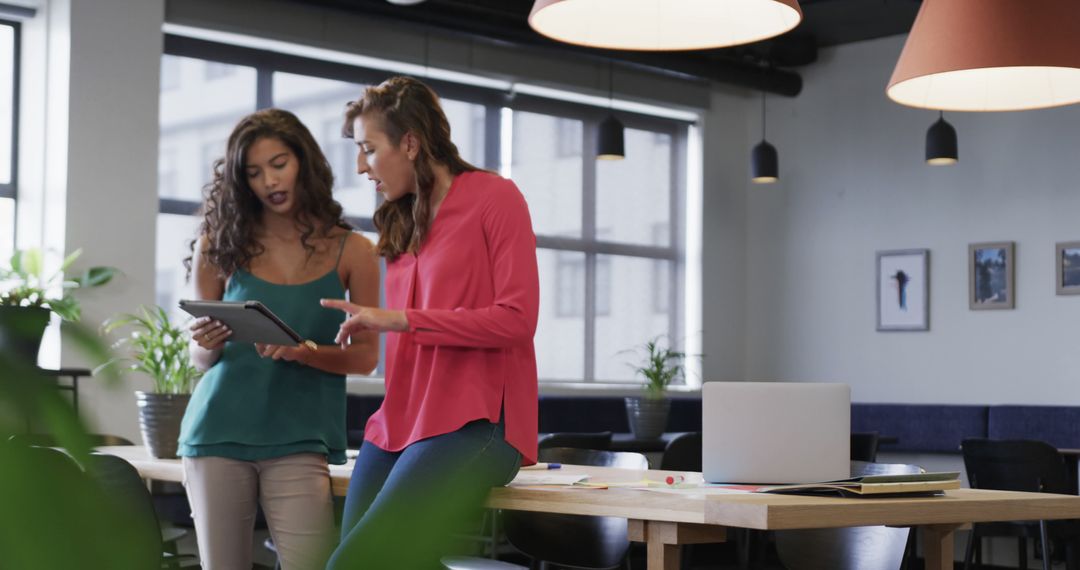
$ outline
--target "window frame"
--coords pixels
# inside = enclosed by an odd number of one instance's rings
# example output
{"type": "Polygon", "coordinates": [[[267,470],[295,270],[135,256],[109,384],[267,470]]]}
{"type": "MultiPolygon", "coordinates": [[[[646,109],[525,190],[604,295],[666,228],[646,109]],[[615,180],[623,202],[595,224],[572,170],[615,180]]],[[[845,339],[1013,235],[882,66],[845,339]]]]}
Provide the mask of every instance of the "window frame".
{"type": "Polygon", "coordinates": [[[6,26],[12,28],[13,35],[12,66],[12,81],[11,85],[12,93],[11,135],[10,170],[10,181],[6,183],[0,181],[0,198],[9,198],[17,202],[18,198],[19,162],[18,146],[19,134],[19,121],[21,78],[21,24],[17,21],[0,18],[0,26],[6,26]]]}
{"type": "MultiPolygon", "coordinates": [[[[585,254],[584,365],[580,379],[566,380],[540,378],[545,384],[610,383],[626,384],[625,380],[599,379],[595,377],[595,353],[596,317],[606,314],[597,296],[598,257],[602,255],[623,256],[670,262],[671,271],[667,299],[670,317],[667,334],[674,346],[680,347],[684,344],[681,332],[686,318],[683,294],[686,273],[685,244],[687,176],[687,148],[690,122],[623,111],[617,113],[626,128],[644,130],[671,136],[669,215],[669,240],[666,246],[631,244],[599,239],[596,234],[597,189],[596,161],[593,156],[600,122],[612,111],[605,108],[441,80],[424,78],[441,97],[485,106],[484,161],[479,166],[494,171],[500,170],[501,134],[504,108],[582,121],[582,236],[576,237],[537,234],[537,247],[557,252],[572,252],[585,254]]],[[[254,68],[257,74],[256,109],[272,105],[273,74],[279,72],[363,84],[379,83],[392,72],[174,35],[165,34],[163,54],[254,68]]],[[[201,204],[195,201],[159,198],[159,214],[194,215],[201,204]]],[[[371,217],[347,216],[347,220],[360,231],[376,232],[371,217]]],[[[648,299],[642,306],[651,311],[654,303],[648,299]]]]}

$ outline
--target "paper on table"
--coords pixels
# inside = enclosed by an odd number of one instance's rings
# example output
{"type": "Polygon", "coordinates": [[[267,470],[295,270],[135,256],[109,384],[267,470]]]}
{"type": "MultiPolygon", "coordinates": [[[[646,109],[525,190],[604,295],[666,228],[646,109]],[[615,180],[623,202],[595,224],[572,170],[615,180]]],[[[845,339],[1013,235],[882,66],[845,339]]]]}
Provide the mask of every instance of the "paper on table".
{"type": "Polygon", "coordinates": [[[719,495],[734,494],[748,494],[754,492],[738,486],[707,486],[697,485],[695,486],[681,486],[649,487],[645,490],[656,492],[695,496],[719,495]]]}
{"type": "Polygon", "coordinates": [[[562,485],[569,486],[589,478],[587,474],[581,474],[546,471],[519,471],[516,477],[511,481],[510,485],[562,485]]]}

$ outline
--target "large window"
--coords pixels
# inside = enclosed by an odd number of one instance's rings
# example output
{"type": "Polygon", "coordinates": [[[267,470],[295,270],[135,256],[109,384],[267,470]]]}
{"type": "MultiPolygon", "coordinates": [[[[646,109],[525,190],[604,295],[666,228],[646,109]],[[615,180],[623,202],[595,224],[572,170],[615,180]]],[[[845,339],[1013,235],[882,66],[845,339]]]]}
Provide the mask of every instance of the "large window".
{"type": "Polygon", "coordinates": [[[0,20],[0,260],[6,262],[14,248],[15,228],[15,202],[17,195],[17,125],[19,77],[18,73],[19,49],[19,27],[17,23],[0,20]]]}
{"type": "Polygon", "coordinates": [[[203,188],[211,179],[213,161],[223,156],[226,139],[238,120],[256,109],[256,70],[251,67],[212,62],[197,58],[165,54],[162,59],[162,74],[159,123],[160,127],[158,178],[161,207],[157,227],[157,303],[180,316],[177,300],[194,296],[181,261],[190,254],[190,245],[197,231],[197,219],[191,215],[201,202],[203,188]]]}
{"type": "MultiPolygon", "coordinates": [[[[683,259],[680,235],[684,227],[680,206],[684,191],[686,124],[634,114],[625,115],[627,159],[616,163],[597,163],[592,152],[602,111],[587,106],[522,95],[508,104],[502,92],[432,80],[451,124],[454,140],[466,160],[482,168],[507,171],[527,199],[537,237],[542,305],[536,341],[540,379],[549,382],[621,382],[634,380],[627,350],[661,334],[681,343],[683,259]]],[[[221,157],[226,137],[238,118],[260,107],[275,106],[293,111],[316,137],[335,173],[335,197],[343,206],[350,221],[374,239],[372,219],[378,201],[370,181],[356,173],[355,145],[341,137],[343,104],[358,97],[365,86],[386,78],[391,73],[167,35],[162,67],[160,189],[161,205],[158,228],[158,301],[173,308],[178,298],[191,294],[181,262],[197,229],[196,211],[214,159],[221,157]]]]}
{"type": "Polygon", "coordinates": [[[589,109],[530,98],[514,104],[511,173],[528,200],[540,248],[541,311],[536,340],[540,378],[549,381],[635,382],[632,365],[639,358],[631,349],[654,337],[665,336],[680,345],[683,257],[679,237],[683,224],[679,203],[683,192],[684,149],[687,128],[677,123],[644,117],[625,117],[626,160],[596,161],[593,152],[598,124],[603,115],[589,109]]]}

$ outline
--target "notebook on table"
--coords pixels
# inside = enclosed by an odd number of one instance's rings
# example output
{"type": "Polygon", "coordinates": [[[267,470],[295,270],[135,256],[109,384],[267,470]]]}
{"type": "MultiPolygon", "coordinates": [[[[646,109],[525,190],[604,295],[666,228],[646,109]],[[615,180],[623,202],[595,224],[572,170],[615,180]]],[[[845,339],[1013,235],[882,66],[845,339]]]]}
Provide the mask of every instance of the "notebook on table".
{"type": "Polygon", "coordinates": [[[702,462],[704,481],[711,483],[796,484],[846,479],[850,477],[850,387],[844,384],[833,383],[726,382],[708,382],[703,385],[703,447],[702,462]]]}

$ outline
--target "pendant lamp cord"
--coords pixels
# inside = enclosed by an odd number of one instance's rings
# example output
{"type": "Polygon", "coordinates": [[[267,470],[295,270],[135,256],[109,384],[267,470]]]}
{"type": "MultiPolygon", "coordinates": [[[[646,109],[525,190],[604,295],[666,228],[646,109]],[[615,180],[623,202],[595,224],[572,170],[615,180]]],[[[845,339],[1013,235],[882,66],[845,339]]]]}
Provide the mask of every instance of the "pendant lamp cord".
{"type": "Polygon", "coordinates": [[[424,37],[424,73],[425,77],[430,77],[429,57],[430,57],[429,51],[430,37],[430,30],[425,30],[424,37]]]}
{"type": "Polygon", "coordinates": [[[613,83],[614,79],[613,68],[613,61],[609,60],[609,109],[613,109],[613,83]]]}
{"type": "Polygon", "coordinates": [[[762,111],[762,140],[765,140],[766,134],[766,96],[763,90],[761,99],[762,111]]]}

